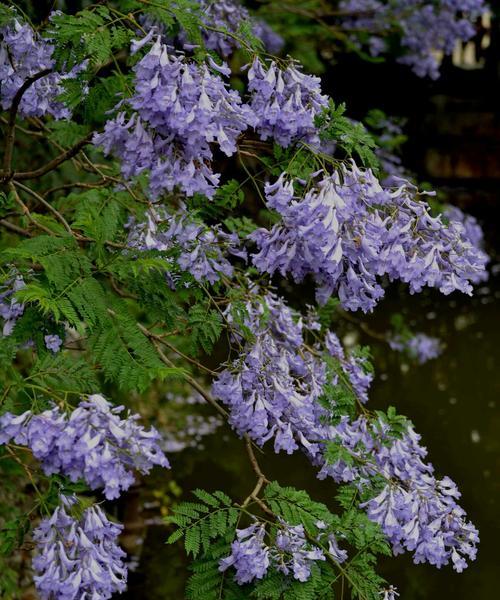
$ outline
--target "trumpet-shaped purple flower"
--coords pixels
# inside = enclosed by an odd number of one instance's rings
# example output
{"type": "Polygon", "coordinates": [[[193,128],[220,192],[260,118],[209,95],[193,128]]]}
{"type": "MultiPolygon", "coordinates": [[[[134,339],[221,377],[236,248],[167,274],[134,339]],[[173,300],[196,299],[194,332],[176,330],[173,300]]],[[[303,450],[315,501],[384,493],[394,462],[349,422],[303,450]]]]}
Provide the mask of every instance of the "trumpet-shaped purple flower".
{"type": "MultiPolygon", "coordinates": [[[[270,567],[299,581],[304,582],[310,578],[312,565],[318,561],[324,561],[326,558],[323,550],[308,540],[303,525],[293,526],[278,516],[276,535],[273,542],[268,545],[264,542],[266,531],[264,524],[255,523],[245,529],[236,531],[236,539],[231,546],[231,554],[219,562],[219,570],[224,571],[233,566],[236,571],[235,580],[241,585],[264,577],[270,567]]],[[[348,554],[343,550],[339,549],[334,535],[321,532],[318,540],[326,541],[333,558],[340,563],[346,560],[348,554]]]]}
{"type": "Polygon", "coordinates": [[[253,18],[245,7],[236,0],[220,0],[216,2],[209,0],[199,0],[202,19],[205,24],[212,29],[202,29],[203,39],[206,47],[216,52],[224,58],[229,57],[240,45],[238,36],[241,25],[245,23],[250,23],[255,36],[260,38],[267,50],[272,54],[278,53],[284,44],[284,40],[263,21],[253,18]],[[219,29],[219,31],[212,30],[219,29]]]}
{"type": "Polygon", "coordinates": [[[157,198],[161,193],[179,187],[188,197],[198,192],[211,197],[219,181],[219,176],[212,171],[211,161],[213,157],[212,144],[229,157],[236,151],[236,140],[253,120],[252,112],[241,103],[241,99],[237,91],[229,90],[220,75],[229,75],[229,69],[225,66],[220,67],[209,59],[209,65],[220,73],[216,75],[205,65],[199,65],[186,59],[184,55],[169,50],[159,37],[149,51],[135,67],[135,93],[128,103],[135,112],[130,119],[122,112],[114,119],[107,122],[104,132],[94,137],[94,144],[102,146],[106,154],[113,154],[120,159],[123,174],[127,179],[149,170],[149,186],[152,197],[157,198]]]}
{"type": "Polygon", "coordinates": [[[281,214],[282,220],[270,230],[258,229],[248,237],[258,245],[259,252],[253,255],[253,262],[259,270],[273,274],[276,270],[283,276],[289,274],[297,281],[301,281],[309,274],[316,280],[318,301],[325,302],[330,295],[336,293],[345,309],[371,311],[384,292],[378,278],[386,274],[391,280],[399,279],[409,284],[411,293],[418,292],[425,286],[436,287],[446,295],[457,289],[470,295],[472,288],[471,284],[484,270],[487,257],[470,243],[461,224],[454,221],[446,223],[439,217],[431,217],[428,204],[417,198],[417,189],[402,179],[398,189],[383,188],[370,170],[360,170],[354,164],[321,179],[302,196],[295,196],[293,184],[282,176],[273,184],[266,184],[267,205],[281,214]]]}
{"type": "Polygon", "coordinates": [[[236,531],[236,540],[231,543],[231,553],[228,557],[221,559],[219,566],[219,570],[223,572],[233,565],[236,572],[235,579],[237,583],[241,585],[252,581],[255,579],[262,579],[266,574],[270,564],[269,555],[269,548],[264,544],[265,529],[264,525],[260,525],[256,523],[247,528],[236,531]]]}
{"type": "MultiPolygon", "coordinates": [[[[53,58],[54,47],[50,42],[37,35],[29,24],[21,24],[18,20],[14,20],[9,24],[0,29],[0,104],[4,110],[8,110],[17,92],[28,78],[48,69],[52,70],[56,64],[53,58]]],[[[70,112],[57,98],[63,91],[62,82],[64,78],[73,77],[78,69],[74,69],[71,73],[62,74],[53,72],[47,74],[33,83],[24,93],[19,108],[19,115],[23,117],[40,117],[46,115],[50,115],[56,119],[61,119],[70,117],[70,112]]]]}
{"type": "Polygon", "coordinates": [[[273,61],[268,64],[261,62],[259,58],[255,58],[248,71],[248,88],[250,95],[250,106],[255,116],[255,129],[263,140],[271,139],[283,147],[287,147],[299,141],[315,146],[319,146],[319,140],[317,128],[314,123],[314,119],[328,104],[328,98],[321,93],[320,78],[305,74],[300,71],[298,64],[291,63],[286,69],[282,70],[273,61]]]}
{"type": "Polygon", "coordinates": [[[311,574],[311,567],[315,561],[324,561],[325,557],[324,552],[319,548],[311,545],[306,538],[305,531],[303,525],[292,526],[280,518],[278,518],[278,531],[271,552],[271,559],[276,569],[286,575],[292,573],[294,578],[299,581],[304,582],[308,580],[311,574]]]}
{"type": "Polygon", "coordinates": [[[124,526],[110,522],[99,506],[95,505],[87,508],[79,518],[72,516],[72,508],[76,501],[75,498],[61,497],[61,504],[55,510],[51,517],[43,520],[33,533],[33,538],[36,547],[33,563],[35,585],[41,600],[91,600],[98,599],[107,600],[116,592],[120,593],[126,589],[127,569],[123,562],[125,554],[118,545],[117,539],[124,526]]]}
{"type": "MultiPolygon", "coordinates": [[[[484,234],[482,228],[477,219],[473,216],[464,212],[456,206],[447,205],[443,212],[443,216],[458,228],[460,223],[463,226],[464,234],[472,245],[483,257],[484,264],[486,264],[491,260],[485,251],[485,247],[484,234]]],[[[484,271],[477,273],[475,277],[470,279],[474,283],[479,283],[488,279],[488,273],[486,269],[484,271]]]]}
{"type": "Polygon", "coordinates": [[[106,499],[116,498],[134,482],[133,470],[147,474],[154,465],[169,467],[168,462],[160,447],[160,436],[155,429],[146,430],[138,424],[139,415],[129,415],[124,420],[119,416],[125,407],[114,407],[101,396],[96,394],[91,396],[68,415],[56,406],[39,414],[33,414],[30,410],[19,416],[6,413],[0,417],[0,445],[14,440],[17,444],[28,446],[39,461],[46,474],[61,473],[67,476],[73,481],[84,479],[91,489],[103,488],[106,499]]]}
{"type": "Polygon", "coordinates": [[[228,234],[222,231],[219,226],[210,227],[190,219],[186,212],[181,212],[175,215],[170,214],[163,206],[158,206],[149,210],[146,214],[146,221],[138,224],[132,221],[128,225],[130,231],[128,242],[129,246],[141,250],[156,250],[164,252],[170,252],[172,256],[165,258],[171,268],[176,266],[183,271],[190,272],[197,281],[207,281],[212,284],[219,280],[221,275],[232,276],[233,268],[227,257],[228,253],[246,259],[246,252],[241,249],[239,239],[236,234],[228,234]]]}
{"type": "MultiPolygon", "coordinates": [[[[258,298],[248,304],[248,315],[243,324],[253,333],[254,338],[246,344],[241,356],[219,375],[212,387],[213,394],[230,408],[229,422],[239,434],[248,433],[260,446],[273,437],[275,452],[283,450],[290,454],[301,448],[310,456],[315,456],[320,448],[316,442],[320,437],[320,417],[324,411],[317,402],[326,381],[326,367],[324,362],[304,347],[303,332],[304,325],[301,320],[295,321],[293,312],[274,294],[266,294],[260,303],[258,298]]],[[[231,323],[230,312],[228,318],[231,323]]]]}

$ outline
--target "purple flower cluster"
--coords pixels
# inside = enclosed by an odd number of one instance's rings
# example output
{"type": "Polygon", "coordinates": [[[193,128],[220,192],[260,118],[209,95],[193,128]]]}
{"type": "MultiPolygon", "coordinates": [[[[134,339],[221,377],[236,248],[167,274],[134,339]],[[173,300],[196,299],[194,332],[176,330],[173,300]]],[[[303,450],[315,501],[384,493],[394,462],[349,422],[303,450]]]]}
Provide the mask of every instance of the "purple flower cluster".
{"type": "Polygon", "coordinates": [[[61,346],[63,341],[58,335],[54,334],[44,335],[44,341],[47,349],[55,353],[59,352],[61,346]]]}
{"type": "MultiPolygon", "coordinates": [[[[322,549],[310,543],[306,536],[303,525],[293,526],[278,517],[276,534],[272,544],[267,546],[264,540],[266,533],[265,525],[257,523],[252,524],[248,528],[236,531],[236,539],[231,546],[231,554],[220,561],[219,570],[224,571],[233,566],[236,572],[235,581],[241,585],[264,577],[270,566],[286,575],[292,574],[294,579],[304,582],[310,578],[312,565],[317,561],[325,561],[325,555],[322,549]]],[[[318,541],[325,536],[329,552],[337,562],[342,563],[347,559],[347,552],[339,548],[335,537],[332,533],[318,537],[318,541]]],[[[320,530],[325,526],[321,521],[316,524],[320,530]]]]}
{"type": "Polygon", "coordinates": [[[248,314],[244,324],[252,333],[254,338],[246,344],[241,355],[226,369],[219,374],[212,387],[213,395],[230,408],[229,422],[239,434],[248,433],[260,446],[273,437],[275,452],[283,450],[290,454],[300,447],[312,458],[319,452],[319,445],[310,439],[319,439],[318,430],[319,419],[323,411],[317,401],[321,395],[326,379],[326,367],[323,361],[305,347],[303,336],[304,325],[301,320],[295,321],[293,312],[274,294],[270,293],[261,298],[256,297],[247,307],[248,314]]]}
{"type": "MultiPolygon", "coordinates": [[[[14,96],[28,78],[47,69],[53,69],[55,63],[52,57],[54,49],[50,42],[38,36],[29,24],[22,24],[14,19],[9,25],[0,28],[0,103],[3,110],[8,110],[12,103],[14,96]]],[[[61,74],[52,72],[39,79],[30,86],[24,94],[19,107],[19,115],[23,117],[40,117],[46,115],[50,115],[56,119],[69,118],[70,112],[57,98],[63,91],[61,83],[64,78],[73,77],[74,73],[61,74]]]]}
{"type": "Polygon", "coordinates": [[[80,517],[74,517],[71,513],[77,498],[61,496],[61,503],[50,517],[43,520],[33,532],[33,539],[36,546],[35,557],[33,558],[34,580],[39,595],[42,600],[107,600],[116,592],[120,593],[126,589],[127,569],[123,562],[125,554],[118,545],[117,539],[123,527],[109,521],[100,507],[95,505],[86,509],[80,517]]]}
{"type": "Polygon", "coordinates": [[[219,564],[219,570],[223,572],[233,565],[236,572],[235,581],[241,585],[248,583],[256,579],[262,579],[266,574],[270,564],[269,553],[269,549],[264,542],[264,538],[266,533],[264,525],[255,523],[247,528],[235,531],[237,538],[231,543],[231,555],[222,559],[219,564]]]}
{"type": "MultiPolygon", "coordinates": [[[[484,249],[485,246],[483,230],[477,219],[473,216],[464,212],[456,206],[447,205],[442,213],[445,219],[456,224],[457,229],[460,223],[463,228],[464,234],[472,245],[479,253],[483,255],[483,260],[486,265],[490,260],[484,249]]],[[[488,272],[485,270],[476,274],[471,280],[474,283],[479,283],[488,279],[488,272]]]]}
{"type": "Polygon", "coordinates": [[[317,285],[317,300],[323,304],[331,294],[338,294],[343,307],[349,310],[371,311],[385,292],[377,278],[386,274],[391,280],[398,279],[409,284],[411,293],[419,292],[424,286],[436,287],[446,295],[457,289],[470,295],[472,289],[471,283],[484,271],[487,256],[471,244],[461,224],[454,221],[446,223],[439,217],[432,217],[427,203],[418,198],[418,190],[407,181],[399,180],[400,188],[384,188],[370,170],[361,170],[353,163],[349,169],[346,165],[332,175],[324,175],[301,196],[295,194],[294,183],[286,180],[283,174],[274,184],[267,184],[265,189],[267,206],[281,214],[282,220],[270,230],[258,229],[248,237],[257,244],[259,252],[253,255],[253,262],[260,271],[272,274],[277,271],[284,276],[290,273],[295,281],[301,282],[307,275],[312,275],[317,285]]]}
{"type": "Polygon", "coordinates": [[[255,128],[262,140],[272,139],[281,146],[287,147],[296,142],[300,141],[313,146],[319,146],[319,140],[317,128],[314,123],[314,119],[328,104],[328,98],[321,93],[321,83],[318,77],[307,75],[301,72],[298,64],[292,62],[286,69],[282,70],[273,61],[268,64],[263,63],[259,58],[255,58],[248,71],[248,88],[250,95],[250,107],[255,117],[255,128]]]}
{"type": "Polygon", "coordinates": [[[280,51],[284,43],[283,39],[276,33],[263,21],[252,18],[248,10],[236,0],[220,0],[216,2],[212,0],[199,0],[203,22],[211,29],[203,29],[203,39],[206,47],[211,50],[226,58],[241,46],[237,38],[241,25],[251,23],[254,35],[260,39],[271,54],[275,54],[280,51]],[[230,33],[225,35],[224,31],[230,33]]]}
{"type": "Polygon", "coordinates": [[[0,287],[0,316],[3,320],[2,335],[6,337],[10,336],[18,319],[24,312],[25,305],[19,302],[12,296],[15,292],[25,287],[24,279],[20,276],[16,276],[4,282],[0,287]]]}
{"type": "Polygon", "coordinates": [[[19,416],[7,412],[0,417],[0,445],[12,441],[29,447],[40,462],[45,474],[62,473],[74,481],[83,478],[91,489],[103,488],[107,499],[116,498],[134,482],[133,469],[146,474],[155,464],[169,468],[169,463],[160,448],[160,436],[155,429],[146,430],[137,423],[139,415],[130,415],[123,419],[118,415],[124,410],[122,406],[114,407],[101,396],[96,394],[91,396],[68,415],[56,406],[39,414],[28,411],[19,416]]]}
{"type": "Polygon", "coordinates": [[[348,29],[365,30],[371,33],[370,48],[373,55],[388,51],[388,46],[384,38],[395,31],[399,33],[403,54],[398,60],[402,63],[411,66],[414,72],[421,77],[429,76],[435,79],[439,76],[440,61],[442,56],[451,54],[457,42],[469,40],[475,34],[474,20],[487,9],[484,0],[439,0],[435,2],[425,2],[421,0],[397,0],[389,2],[381,0],[342,0],[340,7],[342,12],[347,13],[342,24],[348,29]]]}
{"type": "MultiPolygon", "coordinates": [[[[212,144],[229,157],[236,152],[236,140],[254,118],[248,108],[244,106],[238,93],[228,88],[219,74],[227,76],[230,72],[226,65],[218,66],[210,57],[208,63],[211,68],[188,61],[183,54],[168,49],[159,36],[151,48],[135,67],[135,93],[128,103],[135,112],[131,118],[127,118],[125,112],[119,113],[117,117],[107,122],[103,133],[94,136],[94,143],[102,147],[106,153],[115,155],[120,159],[123,176],[127,179],[149,170],[149,190],[155,199],[164,191],[171,191],[178,186],[188,197],[200,192],[211,197],[220,179],[212,170],[211,162],[213,157],[212,144]]],[[[152,33],[135,45],[135,50],[149,41],[152,33]]]]}
{"type": "MultiPolygon", "coordinates": [[[[172,251],[172,257],[165,257],[171,267],[175,265],[183,271],[188,272],[198,281],[207,281],[212,284],[219,280],[221,275],[232,276],[233,268],[226,256],[228,253],[246,259],[246,252],[239,248],[240,244],[237,234],[229,234],[222,231],[219,226],[209,227],[193,220],[184,211],[172,216],[163,206],[155,206],[146,213],[146,221],[137,224],[130,220],[128,227],[129,231],[128,246],[142,250],[156,250],[164,252],[172,251]]],[[[169,275],[173,276],[170,270],[169,275]]]]}
{"type": "Polygon", "coordinates": [[[428,562],[439,567],[451,561],[455,570],[461,572],[467,565],[466,558],[474,560],[479,539],[477,530],[466,518],[465,511],[456,503],[460,495],[455,484],[447,477],[439,479],[434,476],[432,464],[424,462],[428,451],[420,445],[420,436],[409,426],[401,439],[394,439],[390,444],[386,444],[388,426],[381,422],[370,422],[363,416],[352,422],[345,416],[337,426],[331,426],[328,437],[342,445],[354,459],[352,465],[340,460],[333,464],[324,464],[319,474],[320,479],[330,475],[337,481],[355,481],[361,486],[367,485],[371,476],[377,475],[386,479],[387,483],[379,494],[364,504],[369,518],[378,523],[392,544],[395,553],[413,551],[415,563],[428,562]]]}
{"type": "Polygon", "coordinates": [[[324,561],[325,557],[324,552],[319,548],[310,545],[306,538],[303,525],[291,526],[282,519],[278,519],[279,528],[271,552],[272,561],[275,565],[277,570],[287,575],[292,571],[294,579],[303,582],[307,581],[311,574],[311,566],[316,561],[324,561]]]}
{"type": "Polygon", "coordinates": [[[437,338],[429,336],[423,333],[418,333],[408,338],[401,336],[396,336],[389,340],[390,347],[394,350],[408,354],[412,359],[416,360],[420,365],[438,357],[442,351],[441,341],[437,338]]]}

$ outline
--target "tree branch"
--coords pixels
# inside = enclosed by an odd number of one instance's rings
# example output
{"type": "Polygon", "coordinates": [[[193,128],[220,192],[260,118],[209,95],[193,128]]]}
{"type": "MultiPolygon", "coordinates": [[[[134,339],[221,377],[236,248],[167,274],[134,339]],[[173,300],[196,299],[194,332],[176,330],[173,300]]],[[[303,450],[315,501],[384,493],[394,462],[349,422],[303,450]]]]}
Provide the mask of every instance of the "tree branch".
{"type": "Polygon", "coordinates": [[[38,80],[52,72],[52,69],[45,69],[27,78],[24,82],[15,95],[13,99],[9,114],[7,133],[5,139],[5,149],[3,165],[4,170],[1,177],[4,181],[8,181],[12,176],[12,159],[15,136],[15,123],[19,107],[24,93],[38,80]]]}
{"type": "Polygon", "coordinates": [[[9,178],[13,178],[17,181],[38,178],[55,169],[61,164],[75,156],[85,145],[89,143],[94,133],[91,132],[81,140],[61,154],[45,165],[32,171],[12,173],[9,178]]]}

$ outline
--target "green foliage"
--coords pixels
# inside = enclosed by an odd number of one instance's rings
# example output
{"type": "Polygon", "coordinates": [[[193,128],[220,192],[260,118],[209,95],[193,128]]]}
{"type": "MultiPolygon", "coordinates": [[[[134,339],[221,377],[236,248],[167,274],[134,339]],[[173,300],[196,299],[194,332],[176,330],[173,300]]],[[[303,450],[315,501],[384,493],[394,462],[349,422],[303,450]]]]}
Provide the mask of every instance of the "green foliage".
{"type": "Polygon", "coordinates": [[[339,148],[343,150],[348,158],[359,158],[364,166],[377,170],[378,168],[378,161],[374,153],[376,143],[373,137],[366,129],[363,124],[354,121],[344,116],[346,109],[345,103],[336,106],[334,102],[330,99],[329,107],[322,112],[316,119],[316,124],[320,129],[320,138],[326,141],[328,140],[335,141],[339,148]]]}
{"type": "MultiPolygon", "coordinates": [[[[395,407],[389,406],[386,412],[378,410],[375,411],[381,422],[389,426],[386,434],[390,437],[401,439],[407,431],[408,428],[411,424],[407,417],[397,414],[395,407]]],[[[389,439],[386,444],[392,443],[389,439]]]]}
{"type": "Polygon", "coordinates": [[[194,304],[188,313],[188,324],[191,333],[190,338],[191,346],[194,352],[200,348],[207,354],[210,354],[222,331],[222,322],[220,313],[213,309],[209,308],[209,303],[203,304],[194,304]]]}
{"type": "Polygon", "coordinates": [[[293,525],[303,524],[309,532],[317,533],[316,521],[323,521],[327,524],[332,523],[333,516],[328,508],[323,504],[312,500],[305,490],[300,490],[290,487],[284,487],[274,480],[265,488],[265,499],[275,514],[281,516],[284,520],[293,525]]]}
{"type": "Polygon", "coordinates": [[[173,515],[166,517],[165,521],[169,524],[175,524],[177,528],[168,539],[168,543],[173,543],[183,538],[186,552],[195,558],[199,556],[201,552],[205,554],[209,552],[213,540],[229,535],[233,537],[239,515],[239,510],[233,504],[230,498],[220,490],[212,493],[197,489],[192,492],[200,502],[183,502],[175,507],[173,515]]]}

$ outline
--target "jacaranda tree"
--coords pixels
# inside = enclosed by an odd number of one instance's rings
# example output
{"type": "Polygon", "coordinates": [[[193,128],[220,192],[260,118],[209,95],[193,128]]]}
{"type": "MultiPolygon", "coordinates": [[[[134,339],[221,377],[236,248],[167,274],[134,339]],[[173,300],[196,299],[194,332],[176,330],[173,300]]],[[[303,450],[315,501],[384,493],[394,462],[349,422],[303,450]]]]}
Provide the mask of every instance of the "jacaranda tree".
{"type": "MultiPolygon", "coordinates": [[[[0,398],[0,597],[19,598],[26,584],[25,556],[39,597],[48,600],[103,600],[127,588],[126,557],[118,542],[122,526],[104,512],[138,476],[156,467],[175,470],[175,459],[167,457],[157,407],[171,401],[172,390],[188,390],[231,426],[256,475],[245,498],[232,498],[223,490],[194,490],[193,502],[180,502],[166,520],[172,527],[169,543],[183,544],[194,560],[185,598],[332,599],[338,586],[360,600],[394,599],[399,593],[376,573],[376,554],[411,553],[415,561],[462,570],[475,558],[478,532],[458,503],[459,492],[453,480],[435,471],[413,425],[393,407],[384,412],[369,405],[369,392],[373,374],[367,349],[345,349],[332,328],[332,315],[373,312],[389,281],[401,281],[415,294],[428,285],[447,295],[457,290],[467,294],[484,278],[487,260],[478,223],[455,208],[439,206],[405,174],[394,149],[403,137],[398,125],[374,111],[364,125],[346,117],[346,108],[322,93],[320,79],[300,66],[300,37],[309,34],[308,62],[320,62],[322,43],[366,56],[393,56],[422,76],[438,77],[440,57],[474,34],[474,21],[485,8],[481,0],[343,0],[339,2],[265,2],[257,17],[234,0],[120,0],[105,2],[55,2],[57,10],[44,13],[36,3],[3,3],[0,8],[1,198],[0,343],[2,392],[0,398]],[[319,478],[331,480],[331,505],[319,504],[306,490],[289,488],[269,479],[260,464],[260,452],[304,453],[319,478]],[[149,406],[141,417],[136,406],[149,406]]],[[[440,353],[439,341],[409,332],[401,323],[388,343],[422,362],[440,353]]]]}

